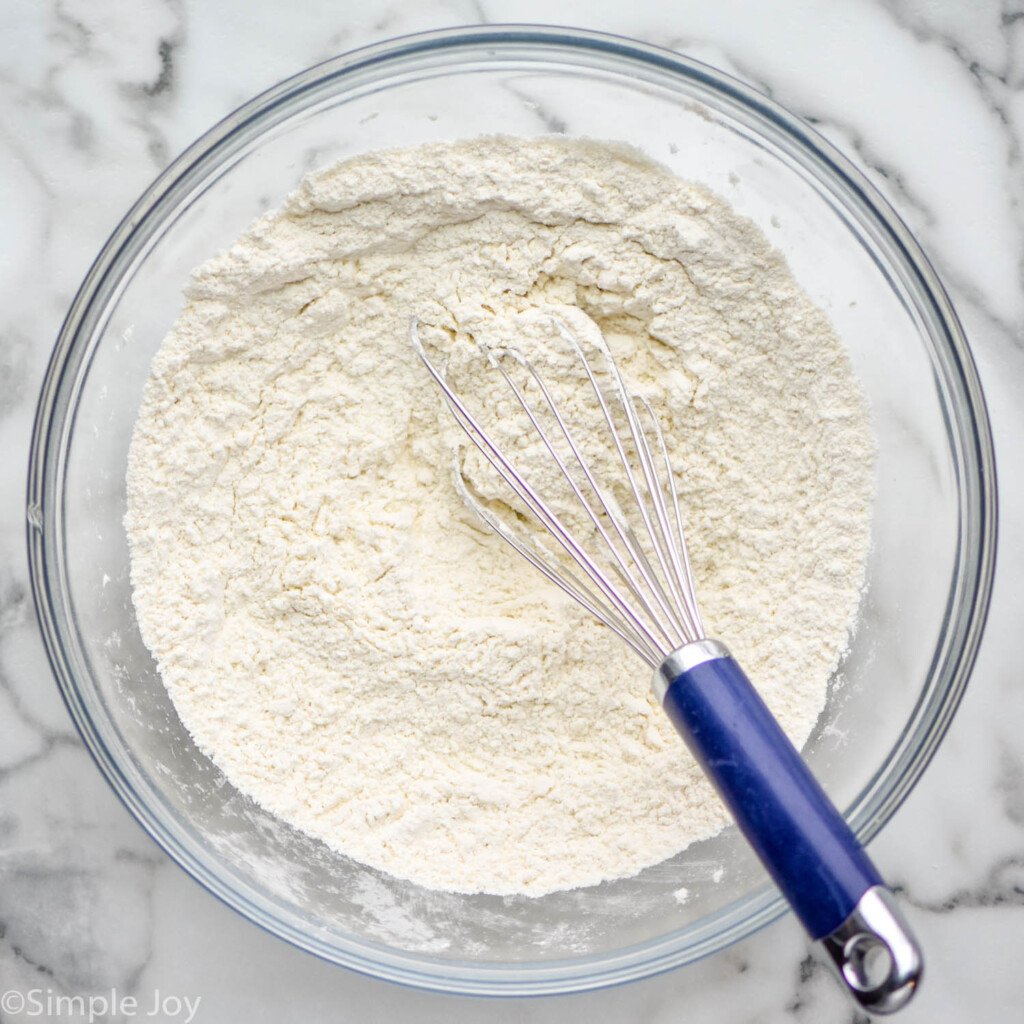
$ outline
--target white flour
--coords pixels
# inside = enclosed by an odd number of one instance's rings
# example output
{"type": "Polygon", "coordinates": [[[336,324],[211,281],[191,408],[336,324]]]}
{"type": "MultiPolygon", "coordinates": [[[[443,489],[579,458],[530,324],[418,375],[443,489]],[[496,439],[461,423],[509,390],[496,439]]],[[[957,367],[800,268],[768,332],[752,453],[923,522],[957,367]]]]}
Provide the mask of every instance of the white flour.
{"type": "Polygon", "coordinates": [[[857,605],[869,535],[872,441],[866,409],[838,340],[759,232],[721,201],[622,148],[592,143],[493,138],[365,156],[310,176],[285,205],[196,272],[183,313],[155,359],[129,456],[127,525],[138,623],[185,726],[234,784],[276,814],[359,860],[433,888],[538,894],[634,873],[721,829],[726,815],[648,691],[649,672],[614,636],[573,605],[465,512],[450,480],[452,426],[435,387],[408,347],[405,327],[412,312],[424,316],[432,341],[457,348],[543,306],[600,324],[627,376],[656,406],[680,466],[693,560],[708,629],[735,651],[794,741],[803,743],[819,712],[857,605]]]}

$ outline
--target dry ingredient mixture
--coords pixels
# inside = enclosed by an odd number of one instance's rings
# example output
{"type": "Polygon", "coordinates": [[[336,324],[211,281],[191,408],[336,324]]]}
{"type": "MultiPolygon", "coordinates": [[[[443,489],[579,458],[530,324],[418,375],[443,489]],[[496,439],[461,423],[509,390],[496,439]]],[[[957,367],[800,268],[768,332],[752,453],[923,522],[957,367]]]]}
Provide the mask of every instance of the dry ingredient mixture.
{"type": "Polygon", "coordinates": [[[721,829],[726,814],[648,691],[649,671],[618,640],[517,557],[465,510],[450,480],[454,424],[406,339],[409,317],[420,314],[432,344],[457,355],[478,340],[530,334],[539,310],[556,313],[584,332],[601,327],[631,386],[652,400],[679,466],[691,551],[707,628],[734,650],[793,740],[802,744],[816,720],[856,611],[869,537],[873,443],[866,406],[837,337],[757,228],[718,198],[621,146],[581,141],[496,137],[365,155],[309,176],[284,205],[195,272],[182,314],[154,360],[129,455],[127,524],[137,620],[186,728],[235,785],[274,813],[353,858],[432,888],[536,895],[632,874],[721,829]]]}

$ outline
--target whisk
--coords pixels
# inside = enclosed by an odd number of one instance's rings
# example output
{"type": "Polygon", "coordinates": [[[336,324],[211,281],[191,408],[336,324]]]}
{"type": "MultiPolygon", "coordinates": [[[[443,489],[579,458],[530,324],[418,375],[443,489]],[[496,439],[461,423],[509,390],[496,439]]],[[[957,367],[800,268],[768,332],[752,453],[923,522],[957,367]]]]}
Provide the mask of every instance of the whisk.
{"type": "Polygon", "coordinates": [[[457,458],[455,483],[466,505],[521,556],[621,638],[654,671],[653,692],[813,941],[820,941],[846,987],[861,1006],[874,1013],[891,1013],[903,1006],[917,989],[922,971],[921,953],[890,891],[848,827],[725,645],[707,637],[699,610],[676,477],[664,435],[650,403],[630,393],[603,337],[591,338],[592,357],[568,324],[553,315],[550,322],[566,357],[573,361],[602,437],[583,431],[531,360],[516,345],[476,346],[486,372],[498,377],[549,472],[539,475],[522,456],[522,444],[500,446],[448,380],[448,371],[429,356],[421,340],[419,319],[410,323],[410,343],[441,390],[452,415],[513,496],[504,516],[493,502],[473,493],[457,458]],[[560,495],[571,502],[571,516],[536,486],[541,477],[559,482],[560,495]],[[616,471],[614,482],[599,478],[594,442],[599,441],[616,471]]]}

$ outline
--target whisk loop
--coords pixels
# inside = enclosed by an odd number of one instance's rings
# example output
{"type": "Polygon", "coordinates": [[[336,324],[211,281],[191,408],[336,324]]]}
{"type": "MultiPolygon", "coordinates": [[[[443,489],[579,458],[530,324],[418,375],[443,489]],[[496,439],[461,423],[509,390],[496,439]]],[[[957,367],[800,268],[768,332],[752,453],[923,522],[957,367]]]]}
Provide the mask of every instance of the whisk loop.
{"type": "Polygon", "coordinates": [[[632,395],[604,342],[594,346],[604,365],[597,371],[574,332],[561,320],[552,316],[553,327],[583,370],[610,438],[628,499],[625,508],[598,478],[579,438],[579,425],[572,422],[531,360],[512,344],[497,350],[478,342],[477,346],[490,369],[501,376],[596,536],[592,549],[584,546],[559,513],[529,480],[529,473],[506,453],[449,383],[447,372],[429,357],[420,338],[418,319],[410,321],[410,342],[441,390],[450,410],[470,440],[557,545],[556,552],[540,545],[522,525],[516,529],[472,494],[456,457],[454,474],[459,495],[481,520],[540,572],[622,638],[653,669],[672,651],[705,635],[696,598],[677,486],[664,434],[649,402],[632,395]],[[542,399],[536,405],[505,368],[503,356],[519,365],[542,399]]]}

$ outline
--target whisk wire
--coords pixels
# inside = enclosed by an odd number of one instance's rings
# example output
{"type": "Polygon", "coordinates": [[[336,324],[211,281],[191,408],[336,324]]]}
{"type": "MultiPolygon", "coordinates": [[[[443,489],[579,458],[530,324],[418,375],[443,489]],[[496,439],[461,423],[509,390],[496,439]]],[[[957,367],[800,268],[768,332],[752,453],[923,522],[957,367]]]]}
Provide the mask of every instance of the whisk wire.
{"type": "Polygon", "coordinates": [[[665,471],[671,503],[674,511],[676,534],[676,545],[669,545],[677,562],[677,572],[684,596],[682,607],[694,638],[702,638],[705,633],[693,582],[693,574],[685,534],[674,470],[661,426],[649,402],[644,397],[638,400],[647,413],[657,440],[665,471]]]}
{"type": "MultiPolygon", "coordinates": [[[[671,576],[653,526],[638,482],[602,388],[577,338],[563,322],[557,320],[557,328],[561,336],[574,350],[581,363],[596,397],[630,488],[636,500],[636,506],[661,568],[672,590],[671,576]]],[[[634,447],[637,453],[649,495],[653,498],[649,453],[645,446],[628,391],[616,365],[604,345],[598,347],[609,371],[626,417],[634,447]]],[[[661,602],[671,615],[679,634],[670,642],[673,649],[689,638],[678,610],[678,596],[675,605],[658,585],[657,589],[661,597],[661,602]]],[[[646,557],[637,558],[638,567],[646,581],[654,577],[653,572],[644,572],[644,566],[650,567],[646,557]]]]}
{"type": "Polygon", "coordinates": [[[633,651],[653,668],[657,667],[662,657],[661,653],[654,650],[610,607],[570,569],[566,568],[557,573],[549,567],[533,545],[519,538],[509,528],[469,491],[457,467],[454,475],[456,487],[462,499],[480,519],[532,566],[616,633],[633,651]]]}
{"type": "Polygon", "coordinates": [[[665,615],[671,617],[671,608],[660,589],[643,553],[629,527],[615,510],[614,506],[598,483],[580,446],[543,380],[531,362],[520,353],[507,348],[506,352],[528,371],[538,387],[574,458],[607,518],[611,523],[620,541],[627,549],[661,609],[652,606],[644,592],[637,587],[629,572],[629,564],[609,535],[598,514],[584,494],[548,435],[528,400],[500,364],[495,363],[525,412],[609,551],[614,561],[613,567],[653,621],[670,650],[675,644],[670,624],[665,621],[665,615]]]}
{"type": "MultiPolygon", "coordinates": [[[[573,560],[622,614],[639,637],[655,653],[650,656],[651,665],[656,665],[668,650],[634,614],[629,603],[606,575],[589,557],[564,526],[559,518],[532,488],[490,444],[486,436],[479,433],[479,426],[469,415],[464,418],[453,408],[457,420],[475,446],[573,560]]],[[[611,616],[601,610],[606,606],[591,595],[591,605],[584,606],[623,637],[619,616],[611,616]]],[[[552,579],[573,596],[577,596],[571,586],[567,587],[554,571],[550,569],[538,554],[529,561],[542,569],[548,578],[552,579]]],[[[503,539],[510,540],[514,535],[505,528],[497,531],[503,539]]],[[[497,517],[485,515],[485,521],[492,526],[497,517]]],[[[524,545],[512,544],[515,549],[524,554],[524,545]]],[[[472,501],[475,508],[484,508],[479,501],[472,501]]],[[[564,574],[569,570],[560,566],[559,572],[564,574]]],[[[464,493],[469,492],[463,481],[464,493]]]]}
{"type": "Polygon", "coordinates": [[[546,577],[616,633],[641,658],[654,668],[675,648],[703,636],[673,470],[663,432],[648,401],[632,397],[609,351],[598,344],[615,397],[621,406],[637,471],[601,383],[580,342],[564,323],[552,317],[560,337],[570,346],[590,383],[620,465],[653,554],[653,563],[616,498],[600,484],[583,448],[539,371],[518,349],[507,345],[496,351],[478,341],[478,349],[502,377],[611,557],[605,560],[629,598],[572,533],[560,517],[484,429],[447,381],[447,371],[436,367],[423,349],[417,318],[410,321],[410,342],[444,395],[449,410],[470,441],[581,572],[582,579],[568,565],[514,530],[471,492],[456,462],[455,482],[464,501],[484,523],[546,577]],[[502,364],[502,356],[508,356],[522,367],[536,386],[572,457],[568,461],[535,405],[502,364]],[[664,482],[637,407],[646,413],[665,474],[664,482]],[[585,493],[579,474],[592,494],[585,493]]]}
{"type": "Polygon", "coordinates": [[[443,392],[449,408],[464,431],[475,446],[566,552],[651,648],[653,664],[657,664],[668,651],[655,636],[597,564],[591,559],[556,515],[493,442],[448,383],[445,374],[436,368],[427,356],[419,337],[418,322],[414,320],[410,326],[410,339],[416,351],[443,392]]]}
{"type": "MultiPolygon", "coordinates": [[[[680,553],[680,546],[685,552],[685,537],[681,545],[674,542],[666,504],[664,488],[657,471],[657,465],[646,434],[634,407],[633,411],[643,449],[643,459],[649,492],[655,511],[661,540],[669,562],[669,566],[663,566],[679,610],[686,623],[685,637],[700,637],[703,631],[694,612],[696,601],[688,568],[684,573],[684,563],[680,553]]],[[[677,515],[677,526],[681,526],[681,514],[675,489],[675,476],[661,427],[649,403],[642,399],[635,399],[635,405],[641,406],[647,414],[660,451],[665,472],[677,515]]],[[[678,536],[683,536],[681,527],[678,536]]]]}
{"type": "MultiPolygon", "coordinates": [[[[627,419],[642,472],[650,503],[654,510],[654,523],[646,512],[642,511],[642,517],[661,569],[673,597],[673,606],[677,611],[677,621],[681,632],[680,641],[686,636],[685,609],[681,589],[674,575],[676,564],[671,537],[667,526],[662,487],[657,475],[646,434],[637,416],[632,402],[623,387],[622,399],[627,411],[627,419]]],[[[640,509],[645,510],[645,503],[640,503],[640,509]]]]}

